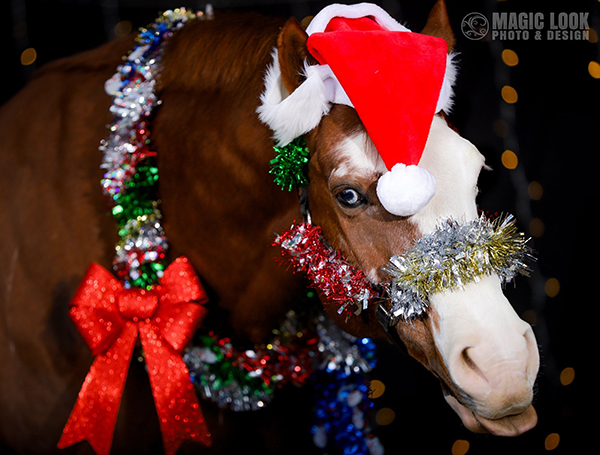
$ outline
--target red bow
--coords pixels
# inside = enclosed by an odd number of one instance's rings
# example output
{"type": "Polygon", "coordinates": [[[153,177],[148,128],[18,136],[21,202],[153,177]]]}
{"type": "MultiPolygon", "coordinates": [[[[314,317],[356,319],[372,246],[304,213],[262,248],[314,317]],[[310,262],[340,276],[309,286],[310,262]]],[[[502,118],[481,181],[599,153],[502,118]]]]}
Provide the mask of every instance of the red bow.
{"type": "Polygon", "coordinates": [[[188,439],[210,446],[211,440],[187,368],[180,354],[192,337],[197,326],[205,317],[207,310],[202,306],[207,300],[206,294],[187,259],[182,257],[173,262],[165,271],[160,283],[148,291],[138,288],[126,289],[109,271],[97,264],[92,264],[72,301],[70,315],[78,330],[96,357],[84,382],[74,408],[64,429],[58,447],[62,449],[87,438],[97,454],[109,454],[118,411],[135,343],[139,334],[143,348],[166,454],[174,454],[182,442],[188,439]]]}

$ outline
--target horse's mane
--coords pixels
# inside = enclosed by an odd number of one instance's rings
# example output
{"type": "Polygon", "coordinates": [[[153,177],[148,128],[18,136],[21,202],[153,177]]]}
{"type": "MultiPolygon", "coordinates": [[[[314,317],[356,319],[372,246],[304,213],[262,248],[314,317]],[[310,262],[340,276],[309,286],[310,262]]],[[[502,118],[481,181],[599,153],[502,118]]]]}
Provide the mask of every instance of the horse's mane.
{"type": "Polygon", "coordinates": [[[217,13],[213,21],[197,21],[179,31],[170,41],[165,53],[163,69],[160,80],[161,86],[173,89],[211,90],[245,92],[250,84],[262,86],[263,72],[256,69],[266,67],[276,42],[279,30],[284,23],[284,19],[267,17],[257,14],[238,14],[229,12],[217,13]],[[185,73],[181,74],[184,67],[185,73]]]}

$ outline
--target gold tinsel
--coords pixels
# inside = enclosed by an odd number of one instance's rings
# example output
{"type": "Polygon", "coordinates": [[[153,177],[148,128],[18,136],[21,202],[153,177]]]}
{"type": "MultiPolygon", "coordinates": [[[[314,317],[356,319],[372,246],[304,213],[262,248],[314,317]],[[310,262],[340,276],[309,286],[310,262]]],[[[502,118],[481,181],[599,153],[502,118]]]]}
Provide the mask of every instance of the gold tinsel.
{"type": "Polygon", "coordinates": [[[528,239],[516,228],[514,216],[509,215],[490,221],[483,214],[480,218],[464,223],[449,219],[442,223],[433,233],[418,240],[415,244],[405,255],[392,257],[384,269],[392,278],[389,289],[392,306],[391,310],[394,317],[408,319],[420,316],[426,311],[429,295],[440,292],[462,288],[466,283],[479,281],[485,275],[497,274],[502,283],[510,282],[517,274],[528,275],[532,272],[527,262],[533,259],[532,251],[526,244],[528,239]]]}

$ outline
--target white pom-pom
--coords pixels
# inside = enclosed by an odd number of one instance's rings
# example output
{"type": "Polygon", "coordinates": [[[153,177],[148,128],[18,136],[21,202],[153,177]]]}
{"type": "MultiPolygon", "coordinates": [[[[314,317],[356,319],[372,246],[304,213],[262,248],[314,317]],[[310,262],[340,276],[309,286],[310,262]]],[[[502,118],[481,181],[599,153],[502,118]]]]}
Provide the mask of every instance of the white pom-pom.
{"type": "Polygon", "coordinates": [[[378,181],[377,188],[377,194],[381,203],[386,210],[391,213],[398,216],[410,216],[416,213],[428,204],[435,193],[437,185],[435,178],[430,172],[423,168],[413,165],[406,165],[402,163],[398,163],[392,167],[392,169],[381,176],[378,181]]]}

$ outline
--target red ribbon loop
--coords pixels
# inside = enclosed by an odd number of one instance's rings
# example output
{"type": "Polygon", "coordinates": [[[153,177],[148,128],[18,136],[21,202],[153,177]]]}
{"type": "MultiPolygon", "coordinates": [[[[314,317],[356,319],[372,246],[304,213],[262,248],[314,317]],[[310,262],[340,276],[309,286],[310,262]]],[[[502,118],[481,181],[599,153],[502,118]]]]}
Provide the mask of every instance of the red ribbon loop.
{"type": "Polygon", "coordinates": [[[207,300],[206,294],[187,259],[183,257],[174,261],[165,271],[160,283],[149,290],[127,289],[109,272],[98,264],[92,264],[71,303],[70,315],[79,332],[96,357],[84,382],[58,445],[63,448],[87,439],[97,454],[108,455],[112,442],[117,415],[135,343],[139,334],[144,351],[153,395],[162,433],[165,452],[170,455],[174,454],[185,439],[193,440],[208,446],[211,441],[187,368],[181,357],[181,353],[208,311],[202,306],[207,300]]]}

